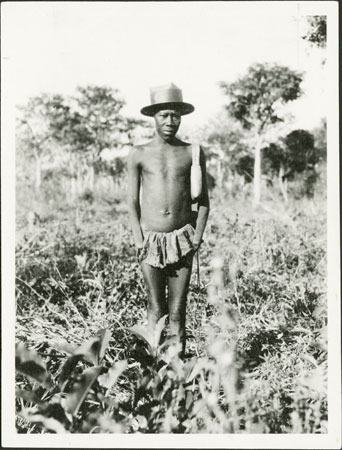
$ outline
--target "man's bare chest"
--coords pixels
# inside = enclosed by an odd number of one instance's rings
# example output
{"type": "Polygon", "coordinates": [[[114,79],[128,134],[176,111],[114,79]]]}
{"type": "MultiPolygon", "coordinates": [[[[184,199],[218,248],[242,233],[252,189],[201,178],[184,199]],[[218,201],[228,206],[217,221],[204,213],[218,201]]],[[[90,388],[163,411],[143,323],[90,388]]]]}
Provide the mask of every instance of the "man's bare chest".
{"type": "Polygon", "coordinates": [[[141,165],[142,165],[142,172],[147,175],[155,175],[162,176],[166,178],[170,177],[174,178],[175,177],[187,176],[190,172],[191,164],[191,156],[187,148],[184,148],[173,151],[168,151],[166,152],[154,150],[146,153],[141,165]]]}

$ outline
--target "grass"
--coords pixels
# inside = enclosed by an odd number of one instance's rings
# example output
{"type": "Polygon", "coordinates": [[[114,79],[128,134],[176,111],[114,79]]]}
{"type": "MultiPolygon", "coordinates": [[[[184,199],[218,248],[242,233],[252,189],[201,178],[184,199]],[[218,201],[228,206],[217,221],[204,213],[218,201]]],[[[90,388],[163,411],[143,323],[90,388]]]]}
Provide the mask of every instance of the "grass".
{"type": "MultiPolygon", "coordinates": [[[[17,217],[16,275],[17,309],[16,338],[33,352],[27,357],[35,367],[31,375],[23,369],[18,371],[17,427],[19,433],[64,432],[221,433],[323,433],[327,432],[326,256],[325,218],[322,199],[294,200],[285,208],[281,202],[269,201],[254,212],[249,206],[250,199],[230,197],[217,190],[212,193],[212,208],[200,256],[201,286],[197,286],[194,272],[190,288],[187,309],[187,356],[183,363],[172,352],[172,347],[150,347],[135,335],[131,328],[146,322],[146,299],[141,272],[135,260],[133,242],[124,205],[119,196],[114,200],[89,196],[75,205],[66,203],[48,204],[38,200],[39,218],[34,225],[27,226],[28,202],[18,208],[17,217]],[[75,356],[75,348],[89,341],[107,349],[96,364],[90,361],[91,345],[81,358],[75,356]],[[34,375],[38,366],[49,375],[49,387],[34,375]],[[75,413],[69,404],[82,391],[85,396],[75,413]],[[84,388],[86,370],[97,374],[89,389],[84,388]],[[111,375],[114,381],[108,389],[98,377],[111,375]],[[107,345],[98,336],[99,330],[109,330],[107,345]],[[63,375],[67,363],[71,368],[67,376],[63,375]],[[39,400],[27,397],[27,392],[34,393],[39,400]]],[[[18,349],[18,359],[23,362],[23,348],[18,349]]]]}

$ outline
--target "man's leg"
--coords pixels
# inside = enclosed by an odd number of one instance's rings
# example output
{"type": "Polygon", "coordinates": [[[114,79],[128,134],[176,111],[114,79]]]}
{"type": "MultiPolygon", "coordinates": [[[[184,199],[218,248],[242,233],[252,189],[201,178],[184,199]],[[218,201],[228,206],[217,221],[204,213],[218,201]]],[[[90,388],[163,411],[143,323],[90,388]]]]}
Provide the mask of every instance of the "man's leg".
{"type": "Polygon", "coordinates": [[[142,261],[141,266],[147,292],[148,300],[147,312],[148,326],[150,333],[154,332],[156,324],[161,317],[167,314],[166,302],[165,298],[166,278],[164,273],[162,269],[156,268],[142,261]]]}
{"type": "Polygon", "coordinates": [[[193,257],[192,254],[184,258],[183,262],[168,276],[168,297],[169,317],[170,329],[172,334],[175,335],[182,346],[181,356],[184,356],[186,340],[185,331],[186,309],[186,303],[192,267],[192,261],[193,257]]]}

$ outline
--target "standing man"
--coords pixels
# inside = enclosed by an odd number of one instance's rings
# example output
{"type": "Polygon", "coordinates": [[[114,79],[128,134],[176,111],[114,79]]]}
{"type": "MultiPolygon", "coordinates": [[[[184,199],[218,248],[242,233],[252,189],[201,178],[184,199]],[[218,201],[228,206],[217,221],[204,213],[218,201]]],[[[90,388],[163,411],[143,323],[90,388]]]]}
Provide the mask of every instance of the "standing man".
{"type": "Polygon", "coordinates": [[[182,348],[181,356],[184,356],[185,346],[185,323],[187,294],[191,275],[193,256],[200,246],[209,213],[209,201],[206,180],[206,168],[204,152],[200,149],[200,165],[202,172],[202,193],[198,201],[198,211],[197,218],[193,220],[192,202],[190,188],[190,175],[192,160],[192,146],[176,137],[181,121],[181,116],[193,112],[194,108],[191,104],[183,102],[181,90],[172,83],[167,85],[151,89],[151,104],[141,109],[141,113],[155,119],[155,138],[146,144],[133,147],[128,156],[128,211],[136,248],[137,258],[141,265],[148,296],[148,305],[147,314],[149,331],[153,332],[156,324],[161,317],[168,313],[171,333],[175,335],[182,348]],[[168,290],[168,298],[166,298],[166,286],[168,290]]]}

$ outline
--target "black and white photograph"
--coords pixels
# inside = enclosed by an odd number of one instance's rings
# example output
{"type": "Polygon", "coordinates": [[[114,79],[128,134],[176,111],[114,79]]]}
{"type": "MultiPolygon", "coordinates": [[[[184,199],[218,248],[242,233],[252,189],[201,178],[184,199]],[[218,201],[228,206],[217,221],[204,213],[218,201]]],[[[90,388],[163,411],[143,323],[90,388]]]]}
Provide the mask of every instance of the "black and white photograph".
{"type": "Polygon", "coordinates": [[[2,115],[1,175],[2,235],[2,441],[3,447],[118,448],[341,448],[341,380],[338,74],[338,3],[333,1],[211,1],[43,2],[3,2],[1,6],[2,115]]]}

